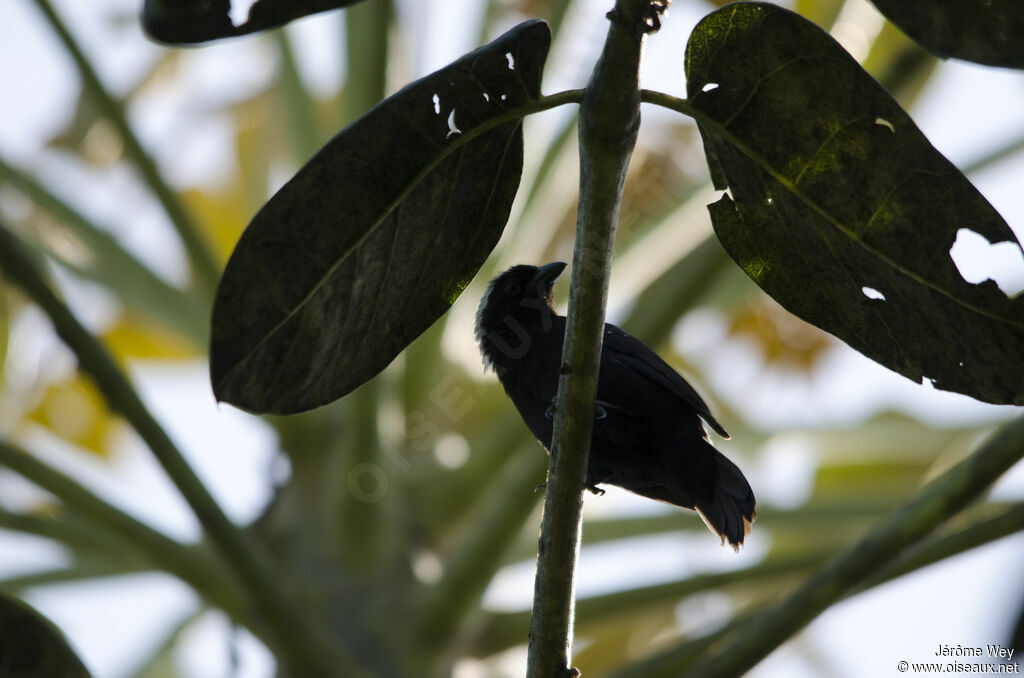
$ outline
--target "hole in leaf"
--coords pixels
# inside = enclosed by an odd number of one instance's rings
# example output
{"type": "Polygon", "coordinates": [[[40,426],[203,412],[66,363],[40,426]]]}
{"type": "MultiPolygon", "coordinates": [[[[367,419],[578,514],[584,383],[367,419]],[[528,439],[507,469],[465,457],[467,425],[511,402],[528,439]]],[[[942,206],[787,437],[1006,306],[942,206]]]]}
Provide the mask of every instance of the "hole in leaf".
{"type": "Polygon", "coordinates": [[[1011,242],[1003,242],[992,244],[983,236],[967,228],[960,228],[957,233],[957,238],[950,250],[950,255],[960,274],[965,281],[971,284],[977,284],[992,278],[1003,293],[1012,297],[1024,290],[1024,257],[1016,244],[1011,242]]]}
{"type": "Polygon", "coordinates": [[[455,121],[455,109],[452,109],[447,121],[449,131],[445,138],[448,138],[455,134],[461,134],[461,130],[456,126],[455,121]]]}
{"type": "Polygon", "coordinates": [[[875,300],[885,301],[886,299],[885,295],[878,290],[867,286],[862,286],[861,290],[864,295],[870,299],[875,300]]]}
{"type": "Polygon", "coordinates": [[[718,88],[720,84],[716,83],[706,83],[702,88],[702,92],[708,92],[718,88]]]}
{"type": "Polygon", "coordinates": [[[508,62],[508,66],[509,70],[514,70],[515,66],[515,61],[513,56],[510,52],[506,52],[505,56],[508,62]]]}
{"type": "Polygon", "coordinates": [[[251,8],[255,4],[257,0],[233,0],[230,4],[228,12],[231,21],[234,26],[239,26],[247,22],[251,8]]]}
{"type": "Polygon", "coordinates": [[[484,92],[483,95],[484,100],[488,102],[490,101],[490,98],[488,93],[484,92]]]}
{"type": "Polygon", "coordinates": [[[440,114],[440,102],[439,95],[435,93],[432,98],[434,110],[435,114],[440,114]]]}
{"type": "Polygon", "coordinates": [[[883,118],[879,117],[875,120],[875,125],[882,126],[888,128],[890,132],[895,133],[896,131],[894,125],[889,121],[883,118]]]}
{"type": "Polygon", "coordinates": [[[500,97],[501,101],[505,101],[507,100],[507,96],[504,94],[503,93],[500,97]]]}

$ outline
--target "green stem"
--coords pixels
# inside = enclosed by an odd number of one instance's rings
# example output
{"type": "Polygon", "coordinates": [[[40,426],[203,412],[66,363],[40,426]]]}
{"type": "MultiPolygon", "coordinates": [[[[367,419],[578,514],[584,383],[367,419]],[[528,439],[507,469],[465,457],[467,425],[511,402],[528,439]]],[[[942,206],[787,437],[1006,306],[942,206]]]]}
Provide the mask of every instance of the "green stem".
{"type": "Polygon", "coordinates": [[[149,656],[144,660],[131,672],[127,674],[130,678],[149,678],[166,675],[167,666],[174,663],[174,651],[185,632],[197,621],[209,611],[201,606],[196,609],[182,616],[179,620],[165,635],[162,641],[149,651],[149,656]]]}
{"type": "Polygon", "coordinates": [[[963,508],[1024,456],[1024,415],[1001,429],[968,458],[925,487],[920,493],[838,558],[820,571],[783,602],[754,617],[718,648],[716,654],[695,666],[687,674],[688,678],[724,678],[743,674],[831,605],[866,583],[906,549],[921,540],[939,525],[963,508]]]}
{"type": "MultiPolygon", "coordinates": [[[[199,593],[222,607],[232,616],[239,617],[243,606],[233,582],[213,563],[208,562],[199,553],[168,537],[104,501],[76,481],[44,463],[31,454],[0,439],[0,466],[7,468],[55,496],[72,511],[89,519],[145,555],[147,562],[178,577],[196,589],[199,593]]],[[[45,530],[46,536],[61,539],[60,522],[35,518],[36,527],[45,530]]],[[[33,517],[21,516],[22,526],[33,517]]]]}
{"type": "MultiPolygon", "coordinates": [[[[398,488],[386,489],[376,485],[390,481],[380,450],[381,441],[377,415],[386,386],[384,379],[377,378],[361,386],[343,401],[345,428],[343,443],[330,450],[328,486],[328,502],[333,520],[332,538],[343,560],[354,573],[367,578],[380,573],[401,529],[396,515],[402,494],[398,488]]],[[[342,101],[342,125],[348,125],[384,98],[389,44],[388,36],[392,18],[391,0],[379,0],[352,5],[344,14],[347,71],[342,101]]]]}
{"type": "Polygon", "coordinates": [[[549,678],[570,674],[574,596],[574,572],[578,554],[582,505],[604,324],[604,318],[615,230],[628,166],[640,124],[639,66],[644,30],[642,15],[651,9],[649,0],[617,0],[604,47],[584,94],[580,110],[580,194],[567,323],[540,537],[527,664],[527,678],[549,678]]]}
{"type": "Polygon", "coordinates": [[[185,334],[195,346],[205,349],[209,339],[209,304],[195,304],[180,290],[163,281],[123,248],[116,239],[95,225],[25,172],[8,164],[0,157],[0,181],[5,181],[66,225],[87,251],[88,263],[83,264],[67,261],[66,265],[99,282],[114,291],[129,308],[177,332],[185,334]]]}
{"type": "MultiPolygon", "coordinates": [[[[465,622],[503,562],[505,553],[538,503],[538,495],[531,491],[543,467],[543,456],[533,449],[527,450],[520,449],[516,452],[513,466],[501,474],[502,485],[484,496],[474,507],[474,516],[465,534],[450,550],[445,559],[445,573],[441,581],[427,591],[423,603],[419,606],[417,640],[428,656],[442,654],[443,649],[451,646],[453,637],[458,637],[460,628],[465,622]]],[[[525,625],[521,623],[517,629],[519,637],[525,625]]]]}
{"type": "Polygon", "coordinates": [[[1005,506],[995,515],[977,520],[946,535],[931,539],[917,548],[912,549],[853,591],[851,595],[864,591],[939,561],[992,542],[1020,531],[1024,530],[1024,501],[1005,506]]]}
{"type": "Polygon", "coordinates": [[[396,502],[394,494],[397,490],[389,487],[389,478],[384,468],[379,451],[381,442],[378,427],[378,400],[382,379],[373,379],[356,389],[344,402],[345,431],[341,436],[343,443],[330,450],[328,504],[334,520],[333,537],[342,560],[352,573],[368,579],[381,572],[382,564],[386,562],[385,551],[393,541],[398,526],[386,523],[387,510],[385,505],[396,502]]]}
{"type": "Polygon", "coordinates": [[[209,536],[258,607],[263,625],[269,629],[287,662],[303,676],[335,676],[339,666],[352,665],[321,628],[313,626],[281,589],[265,554],[257,550],[244,533],[229,520],[172,441],[141,401],[132,386],[101,343],[80,324],[70,311],[53,293],[20,242],[4,227],[0,225],[0,266],[5,276],[24,290],[49,317],[57,333],[77,356],[80,370],[91,376],[107,400],[110,408],[125,417],[140,435],[193,510],[209,536]]]}
{"type": "Polygon", "coordinates": [[[342,122],[346,125],[360,117],[370,108],[383,99],[386,93],[387,67],[390,42],[389,35],[393,15],[392,0],[377,0],[353,5],[344,14],[347,70],[342,105],[342,122]]]}
{"type": "Polygon", "coordinates": [[[277,79],[278,85],[277,93],[284,109],[293,157],[300,165],[305,163],[314,155],[321,145],[313,98],[302,80],[286,28],[279,28],[273,32],[277,45],[280,60],[277,79]]]}
{"type": "MultiPolygon", "coordinates": [[[[1024,529],[1024,502],[1003,507],[996,515],[976,520],[947,535],[931,538],[918,548],[889,564],[862,584],[846,593],[843,598],[847,598],[939,561],[1006,537],[1024,529]]],[[[669,678],[682,675],[707,648],[723,639],[735,637],[738,630],[746,629],[753,619],[757,618],[765,611],[758,609],[749,609],[743,611],[727,625],[710,635],[686,640],[655,656],[629,665],[613,673],[609,678],[669,678]]],[[[986,505],[980,508],[987,514],[992,505],[986,505]]]]}
{"type": "MultiPolygon", "coordinates": [[[[683,598],[700,592],[734,586],[762,584],[767,580],[775,580],[804,573],[826,560],[834,551],[804,555],[770,559],[746,569],[697,575],[682,580],[640,588],[630,589],[578,600],[576,612],[580,628],[595,627],[653,608],[673,607],[683,598]]],[[[473,653],[479,656],[487,656],[521,644],[522,629],[528,618],[528,612],[492,613],[486,617],[479,639],[473,648],[473,653]]]]}
{"type": "Polygon", "coordinates": [[[85,521],[80,521],[76,524],[68,522],[63,514],[59,517],[45,517],[41,515],[21,513],[0,509],[0,528],[8,530],[50,539],[61,544],[72,551],[92,554],[114,552],[124,546],[124,542],[96,529],[85,521]]]}
{"type": "Polygon", "coordinates": [[[130,126],[122,103],[113,97],[100,80],[92,65],[48,0],[34,0],[74,61],[81,77],[84,90],[96,103],[104,115],[114,125],[122,139],[126,153],[141,173],[145,181],[162,205],[182,241],[191,262],[196,278],[197,286],[205,299],[212,299],[219,277],[220,267],[199,229],[174,192],[162,177],[154,161],[145,150],[130,126]]]}
{"type": "Polygon", "coordinates": [[[77,562],[71,566],[39,571],[35,571],[0,579],[0,591],[18,596],[27,589],[67,583],[103,579],[132,574],[136,574],[157,569],[144,567],[108,558],[102,560],[90,559],[84,562],[77,562]]]}
{"type": "MultiPolygon", "coordinates": [[[[860,534],[869,522],[891,511],[896,501],[867,501],[863,503],[814,501],[794,509],[758,508],[758,522],[771,528],[773,535],[788,536],[822,530],[833,536],[841,536],[856,531],[860,534]]],[[[704,533],[707,529],[702,522],[692,520],[693,515],[678,511],[670,513],[614,518],[597,518],[586,521],[582,529],[582,542],[589,545],[649,535],[691,533],[704,533]]],[[[511,564],[528,558],[535,553],[535,544],[532,539],[525,539],[508,553],[504,564],[511,564]]]]}
{"type": "Polygon", "coordinates": [[[980,157],[966,165],[961,170],[964,174],[969,175],[975,174],[986,169],[990,166],[1024,151],[1024,133],[999,148],[980,157]]]}

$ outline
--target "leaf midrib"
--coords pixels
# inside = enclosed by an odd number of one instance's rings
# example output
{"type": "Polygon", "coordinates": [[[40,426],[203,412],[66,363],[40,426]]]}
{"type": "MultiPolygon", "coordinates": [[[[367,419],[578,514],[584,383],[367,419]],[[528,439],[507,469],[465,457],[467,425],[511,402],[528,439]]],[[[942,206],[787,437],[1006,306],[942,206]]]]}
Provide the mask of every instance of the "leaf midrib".
{"type": "Polygon", "coordinates": [[[402,190],[369,225],[364,233],[348,248],[343,252],[307,294],[268,331],[229,369],[224,373],[214,386],[215,393],[223,393],[226,385],[230,383],[238,370],[261,351],[263,346],[302,310],[339,268],[390,215],[428,175],[450,155],[486,132],[528,115],[569,103],[578,103],[582,98],[582,90],[568,90],[553,95],[541,96],[521,106],[509,109],[498,115],[483,121],[471,130],[466,131],[452,142],[440,148],[436,156],[417,173],[402,190]]]}

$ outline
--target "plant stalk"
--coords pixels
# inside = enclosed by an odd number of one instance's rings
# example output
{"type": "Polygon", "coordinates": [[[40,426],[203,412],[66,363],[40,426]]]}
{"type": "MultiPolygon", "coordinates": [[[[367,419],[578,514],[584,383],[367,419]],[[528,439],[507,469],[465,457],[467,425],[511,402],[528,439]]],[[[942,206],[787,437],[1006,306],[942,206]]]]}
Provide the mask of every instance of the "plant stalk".
{"type": "MultiPolygon", "coordinates": [[[[120,555],[125,556],[125,542],[143,554],[150,564],[178,577],[195,588],[197,592],[220,606],[233,618],[240,619],[243,608],[236,586],[215,563],[207,562],[200,553],[168,537],[104,501],[71,478],[52,468],[28,452],[17,447],[0,438],[0,467],[7,468],[54,495],[70,510],[105,528],[122,541],[120,555]]],[[[60,531],[62,524],[52,520],[42,522],[42,527],[60,531]]],[[[71,535],[80,539],[84,536],[79,532],[71,535]]],[[[56,538],[60,536],[52,532],[46,536],[56,538]]],[[[23,516],[24,521],[33,516],[23,516]]]]}
{"type": "Polygon", "coordinates": [[[574,606],[574,574],[579,548],[582,504],[603,335],[605,309],[615,232],[626,173],[640,124],[639,66],[644,35],[651,30],[645,19],[653,9],[650,0],[617,0],[604,47],[582,99],[580,111],[580,193],[570,296],[541,529],[528,653],[527,678],[547,678],[572,675],[571,653],[574,606]]]}
{"type": "Polygon", "coordinates": [[[127,155],[136,166],[146,183],[160,202],[182,241],[191,263],[196,285],[201,292],[204,300],[212,299],[220,275],[220,266],[200,229],[172,189],[161,175],[153,159],[145,150],[129,124],[123,104],[106,89],[89,60],[48,0],[35,0],[38,6],[74,61],[79,73],[85,93],[93,99],[102,113],[116,128],[122,140],[127,155]]]}
{"type": "MultiPolygon", "coordinates": [[[[999,513],[973,521],[948,534],[928,539],[876,572],[862,584],[848,591],[842,599],[849,598],[882,584],[940,561],[1024,530],[1024,503],[1020,502],[1002,506],[999,513]]],[[[686,674],[687,669],[710,647],[727,638],[734,638],[738,630],[747,629],[750,621],[762,613],[764,609],[746,609],[725,626],[707,635],[688,639],[656,655],[620,668],[607,678],[672,678],[686,674]]],[[[996,504],[988,504],[982,509],[992,509],[996,504]]]]}
{"type": "Polygon", "coordinates": [[[55,259],[84,276],[90,277],[118,294],[122,302],[133,311],[162,324],[169,329],[186,337],[195,347],[205,349],[209,341],[209,306],[197,304],[183,292],[164,281],[143,265],[112,236],[93,223],[23,170],[11,165],[0,156],[0,182],[9,184],[61,222],[81,243],[88,255],[88,263],[77,265],[72,261],[51,254],[55,259]]]}
{"type": "Polygon", "coordinates": [[[193,510],[206,532],[253,601],[262,622],[270,632],[287,663],[300,675],[326,678],[337,673],[339,666],[349,668],[345,674],[360,675],[355,666],[345,657],[322,629],[315,627],[287,596],[273,572],[266,554],[258,550],[242,531],[230,521],[173,442],[148,410],[104,346],[78,322],[67,307],[55,296],[21,242],[8,230],[0,224],[0,269],[11,282],[21,287],[49,317],[57,333],[75,354],[81,370],[93,379],[113,410],[121,414],[137,431],[193,510]]]}
{"type": "Polygon", "coordinates": [[[743,674],[831,605],[870,581],[906,549],[920,541],[941,524],[961,510],[1024,456],[1024,415],[1001,429],[969,457],[928,485],[912,500],[885,520],[856,544],[806,582],[784,601],[760,614],[755,615],[732,635],[729,641],[716,648],[715,654],[692,668],[686,678],[725,678],[743,674]]]}

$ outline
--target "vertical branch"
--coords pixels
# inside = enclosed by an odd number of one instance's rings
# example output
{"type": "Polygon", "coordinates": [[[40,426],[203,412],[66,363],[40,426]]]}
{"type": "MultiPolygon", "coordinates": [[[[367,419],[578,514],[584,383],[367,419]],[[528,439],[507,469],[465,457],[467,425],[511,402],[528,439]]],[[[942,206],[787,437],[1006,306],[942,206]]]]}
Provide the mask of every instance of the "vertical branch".
{"type": "Polygon", "coordinates": [[[527,671],[528,678],[548,678],[570,674],[574,593],[574,573],[579,547],[582,498],[590,442],[614,236],[625,178],[640,123],[639,67],[643,37],[657,22],[658,3],[647,0],[619,0],[608,16],[611,21],[604,48],[585,91],[580,110],[580,194],[569,306],[556,409],[551,455],[539,543],[527,671]]]}
{"type": "MultiPolygon", "coordinates": [[[[353,572],[367,578],[380,573],[388,550],[394,548],[398,528],[392,512],[401,498],[395,490],[387,490],[387,479],[381,459],[381,438],[377,416],[384,394],[383,381],[378,377],[356,389],[344,402],[345,432],[340,444],[330,451],[328,504],[330,508],[335,544],[342,559],[353,572]]],[[[389,45],[388,37],[393,13],[391,0],[355,4],[344,12],[347,69],[342,99],[342,124],[347,125],[360,117],[385,97],[389,45]]]]}
{"type": "Polygon", "coordinates": [[[300,165],[305,163],[318,151],[322,140],[319,132],[315,107],[315,100],[303,81],[287,30],[283,27],[273,31],[278,50],[279,60],[277,79],[279,93],[287,122],[287,129],[293,158],[300,165]]]}
{"type": "Polygon", "coordinates": [[[389,46],[388,34],[391,26],[393,11],[391,0],[377,0],[373,2],[359,3],[346,9],[345,16],[347,72],[343,96],[343,107],[342,116],[344,124],[348,124],[361,116],[371,107],[383,99],[386,92],[386,80],[389,46]]]}

